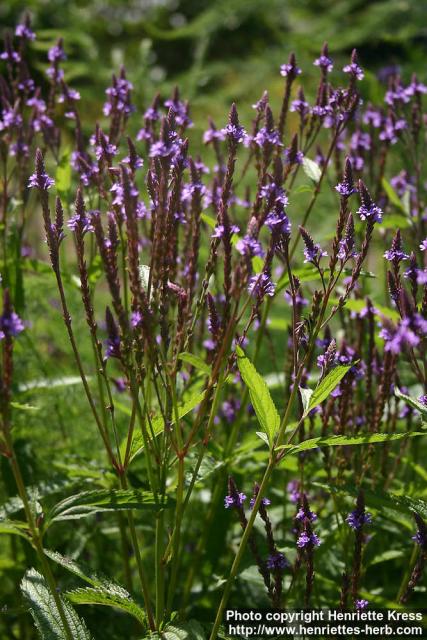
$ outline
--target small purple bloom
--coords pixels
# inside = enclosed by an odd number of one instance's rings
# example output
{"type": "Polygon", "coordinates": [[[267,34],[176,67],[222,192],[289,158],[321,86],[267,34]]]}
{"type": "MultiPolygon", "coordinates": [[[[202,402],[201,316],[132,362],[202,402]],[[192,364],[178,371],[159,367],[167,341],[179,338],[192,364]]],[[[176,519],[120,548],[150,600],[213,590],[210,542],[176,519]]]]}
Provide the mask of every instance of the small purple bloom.
{"type": "Polygon", "coordinates": [[[309,545],[316,546],[320,546],[321,542],[318,536],[313,532],[310,534],[304,530],[298,537],[297,544],[298,548],[304,548],[309,545]]]}
{"type": "Polygon", "coordinates": [[[231,495],[226,495],[224,501],[224,505],[226,509],[234,507],[242,507],[244,502],[245,501],[247,496],[244,493],[240,492],[234,497],[231,495]]]}
{"type": "Polygon", "coordinates": [[[350,527],[354,530],[358,530],[362,528],[366,524],[372,524],[372,515],[368,512],[362,512],[355,509],[347,516],[346,521],[350,527]]]}
{"type": "Polygon", "coordinates": [[[277,552],[269,555],[266,562],[267,568],[273,571],[276,570],[282,571],[289,565],[284,554],[280,552],[277,552]]]}
{"type": "MultiPolygon", "coordinates": [[[[268,506],[271,504],[271,500],[269,498],[265,497],[263,499],[262,497],[261,504],[264,506],[268,506]]],[[[252,509],[254,507],[256,499],[256,497],[252,497],[250,501],[250,508],[252,509]]]]}
{"type": "MultiPolygon", "coordinates": [[[[214,230],[214,232],[212,235],[213,238],[223,238],[225,233],[225,229],[224,225],[217,225],[214,230]]],[[[231,225],[230,230],[230,234],[238,233],[239,232],[239,228],[235,225],[231,225]]]]}
{"type": "Polygon", "coordinates": [[[18,315],[10,309],[4,311],[2,316],[0,316],[0,339],[3,339],[5,337],[15,337],[25,329],[24,323],[18,315]]]}
{"type": "Polygon", "coordinates": [[[363,610],[367,607],[369,603],[367,600],[363,599],[358,599],[356,600],[355,601],[355,608],[358,610],[363,610]]]}
{"type": "Polygon", "coordinates": [[[266,295],[270,296],[270,297],[274,296],[276,285],[272,282],[270,277],[267,273],[263,272],[263,273],[252,276],[249,281],[248,287],[248,291],[253,297],[261,299],[266,295]]]}

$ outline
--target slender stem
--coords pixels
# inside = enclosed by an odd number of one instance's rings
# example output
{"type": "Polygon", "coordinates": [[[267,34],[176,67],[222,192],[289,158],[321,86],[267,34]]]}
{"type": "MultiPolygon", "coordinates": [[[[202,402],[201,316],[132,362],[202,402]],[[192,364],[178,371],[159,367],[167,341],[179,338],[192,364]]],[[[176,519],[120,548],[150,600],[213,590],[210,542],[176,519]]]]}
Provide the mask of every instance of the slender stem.
{"type": "Polygon", "coordinates": [[[49,564],[45,555],[40,534],[32,513],[27,493],[8,427],[2,429],[8,450],[13,473],[18,492],[23,504],[27,522],[31,532],[31,537],[33,545],[37,553],[42,568],[43,574],[48,584],[51,593],[56,605],[66,636],[68,640],[74,640],[65,612],[63,604],[58,592],[56,583],[49,564]]]}

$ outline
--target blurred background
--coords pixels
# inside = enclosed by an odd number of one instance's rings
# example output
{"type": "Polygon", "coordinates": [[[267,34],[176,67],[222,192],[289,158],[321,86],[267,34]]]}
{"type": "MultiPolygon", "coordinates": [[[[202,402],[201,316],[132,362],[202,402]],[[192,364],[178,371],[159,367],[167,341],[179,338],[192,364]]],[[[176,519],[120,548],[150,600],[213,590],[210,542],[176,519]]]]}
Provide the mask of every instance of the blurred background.
{"type": "Polygon", "coordinates": [[[358,49],[362,65],[369,70],[363,89],[366,98],[375,99],[392,68],[399,67],[405,77],[413,70],[426,80],[427,26],[427,0],[103,0],[6,0],[0,3],[0,24],[2,29],[13,27],[25,11],[30,11],[37,34],[36,47],[45,51],[60,34],[64,37],[68,60],[65,66],[67,80],[80,89],[87,109],[101,112],[104,93],[112,72],[124,63],[135,88],[134,99],[138,107],[148,104],[156,90],[167,96],[175,84],[179,84],[184,97],[191,100],[193,118],[199,127],[204,127],[208,113],[221,123],[232,99],[238,102],[241,115],[250,117],[252,104],[267,87],[273,104],[279,101],[283,85],[278,69],[293,49],[306,75],[318,78],[318,69],[311,64],[325,39],[329,42],[332,56],[338,65],[347,60],[354,46],[358,49]]]}

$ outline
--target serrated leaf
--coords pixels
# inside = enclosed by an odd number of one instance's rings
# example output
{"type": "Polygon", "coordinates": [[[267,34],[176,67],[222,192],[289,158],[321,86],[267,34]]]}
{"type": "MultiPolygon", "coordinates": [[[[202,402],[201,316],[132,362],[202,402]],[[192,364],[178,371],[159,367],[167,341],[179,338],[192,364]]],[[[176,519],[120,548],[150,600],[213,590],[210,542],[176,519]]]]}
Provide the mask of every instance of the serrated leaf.
{"type": "Polygon", "coordinates": [[[253,365],[240,347],[236,345],[237,362],[241,376],[249,391],[250,398],[259,422],[262,427],[264,432],[267,434],[270,447],[272,446],[275,437],[280,427],[280,418],[267,386],[262,376],[258,373],[253,365]]]}
{"type": "MultiPolygon", "coordinates": [[[[40,635],[43,640],[67,640],[68,637],[65,631],[55,600],[50,592],[42,575],[38,573],[35,569],[30,569],[25,575],[21,583],[21,589],[24,596],[28,602],[30,611],[40,635]]],[[[73,640],[92,640],[92,637],[84,622],[78,615],[71,605],[60,595],[60,598],[68,625],[71,631],[73,640]]]]}
{"type": "Polygon", "coordinates": [[[108,512],[124,510],[139,510],[158,511],[161,509],[168,508],[172,503],[172,499],[167,499],[165,503],[158,503],[151,492],[132,489],[125,490],[119,489],[102,489],[98,490],[82,492],[69,497],[56,504],[47,514],[45,520],[45,526],[49,526],[52,522],[88,517],[100,512],[108,512]]]}
{"type": "Polygon", "coordinates": [[[419,411],[423,416],[427,416],[427,406],[423,404],[416,399],[402,393],[399,388],[395,387],[395,393],[396,397],[402,400],[407,404],[413,408],[419,411]]]}
{"type": "Polygon", "coordinates": [[[66,149],[61,156],[59,163],[58,162],[55,178],[55,185],[58,192],[62,196],[66,195],[69,190],[71,186],[71,149],[66,149]]]}
{"type": "Polygon", "coordinates": [[[89,587],[76,589],[71,591],[67,591],[64,595],[67,600],[74,604],[83,605],[96,605],[107,606],[119,609],[131,615],[144,625],[146,621],[145,611],[136,604],[129,594],[123,589],[115,585],[111,584],[108,591],[103,588],[89,587]]]}
{"type": "Polygon", "coordinates": [[[165,628],[161,635],[164,640],[205,640],[205,634],[202,627],[198,621],[194,620],[191,620],[187,622],[178,624],[168,624],[165,628]]]}
{"type": "Polygon", "coordinates": [[[17,535],[31,542],[31,536],[27,533],[28,529],[28,524],[20,521],[6,520],[0,520],[0,534],[8,534],[17,535]]]}
{"type": "Polygon", "coordinates": [[[302,162],[302,166],[305,173],[315,183],[319,182],[322,172],[320,166],[314,161],[306,157],[304,157],[302,162]]]}
{"type": "Polygon", "coordinates": [[[78,576],[79,578],[95,587],[100,587],[105,580],[101,577],[94,573],[93,573],[91,569],[83,565],[81,562],[77,563],[72,559],[62,555],[56,551],[47,549],[44,549],[45,555],[62,567],[74,575],[78,576]]]}
{"type": "Polygon", "coordinates": [[[307,406],[304,412],[304,416],[308,416],[308,413],[324,401],[332,392],[355,363],[348,365],[338,365],[327,374],[316,387],[311,396],[307,406]]]}
{"type": "Polygon", "coordinates": [[[320,447],[343,446],[354,446],[389,442],[407,438],[417,437],[427,435],[427,430],[424,432],[410,432],[387,434],[382,433],[370,434],[362,436],[332,436],[328,438],[318,437],[307,440],[297,445],[292,445],[288,444],[277,447],[277,450],[284,449],[288,449],[288,455],[294,455],[302,451],[306,451],[320,447]]]}
{"type": "MultiPolygon", "coordinates": [[[[205,396],[205,392],[202,392],[190,397],[186,402],[178,406],[178,415],[179,419],[183,418],[202,402],[205,396]]],[[[140,431],[136,431],[133,436],[129,461],[130,462],[139,454],[143,451],[144,446],[144,442],[142,434],[140,431]]],[[[157,416],[152,419],[152,427],[155,438],[164,431],[164,421],[162,416],[157,416]]],[[[127,445],[127,438],[122,441],[120,448],[122,456],[124,459],[127,445]]],[[[175,424],[175,416],[172,414],[171,425],[175,424]]],[[[147,428],[149,439],[151,435],[151,431],[147,428]]]]}
{"type": "Polygon", "coordinates": [[[188,352],[182,352],[178,355],[178,359],[191,365],[209,375],[210,375],[211,371],[211,367],[203,360],[198,356],[188,352]]]}
{"type": "Polygon", "coordinates": [[[313,390],[307,388],[299,387],[304,414],[308,413],[309,409],[307,408],[309,407],[311,398],[313,394],[313,390]]]}

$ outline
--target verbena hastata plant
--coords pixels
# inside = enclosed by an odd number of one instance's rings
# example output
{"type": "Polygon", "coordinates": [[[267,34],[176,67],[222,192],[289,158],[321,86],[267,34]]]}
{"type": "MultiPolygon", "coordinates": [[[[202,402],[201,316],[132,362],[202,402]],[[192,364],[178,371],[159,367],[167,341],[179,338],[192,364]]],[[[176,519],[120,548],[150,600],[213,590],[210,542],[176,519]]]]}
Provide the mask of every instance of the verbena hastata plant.
{"type": "Polygon", "coordinates": [[[39,564],[25,573],[21,587],[42,638],[101,638],[91,617],[91,632],[73,605],[107,605],[134,617],[135,626],[126,628],[130,638],[164,630],[199,637],[219,634],[226,605],[287,607],[338,606],[344,609],[419,604],[427,549],[425,470],[419,452],[427,406],[426,354],[427,294],[424,161],[425,125],[422,98],[427,89],[415,77],[407,84],[392,76],[383,106],[362,103],[358,86],[364,75],[354,51],[350,63],[336,73],[326,44],[315,62],[321,74],[314,105],[306,100],[294,54],[281,68],[285,88],[279,112],[274,114],[266,91],[257,103],[252,127],[244,128],[233,103],[226,123],[209,122],[204,159],[191,151],[189,106],[176,89],[168,100],[157,95],[142,116],[143,126],[134,137],[126,131],[140,119],[124,69],[114,76],[99,123],[86,122],[77,91],[66,83],[61,63],[66,57],[61,39],[48,52],[47,83],[37,87],[25,64],[35,37],[28,20],[5,43],[1,89],[2,234],[4,303],[0,326],[3,354],[1,406],[1,452],[10,460],[19,496],[14,518],[3,518],[0,531],[19,536],[36,550],[39,564]],[[68,496],[53,505],[34,500],[25,486],[14,443],[13,359],[14,340],[25,328],[21,262],[31,190],[38,191],[49,255],[70,347],[105,455],[106,482],[88,476],[92,489],[68,496]],[[78,527],[99,512],[111,520],[111,545],[120,574],[111,576],[110,558],[98,557],[107,579],[46,542],[48,533],[61,520],[78,527]],[[63,262],[72,255],[94,360],[83,358],[70,310],[63,262]],[[74,133],[75,145],[70,159],[61,144],[65,117],[74,133]],[[379,569],[391,562],[394,580],[383,581],[379,569]],[[72,587],[60,592],[66,571],[74,573],[72,587]],[[320,226],[336,229],[319,244],[320,226]],[[327,215],[319,221],[322,198],[328,198],[327,215]]]}

